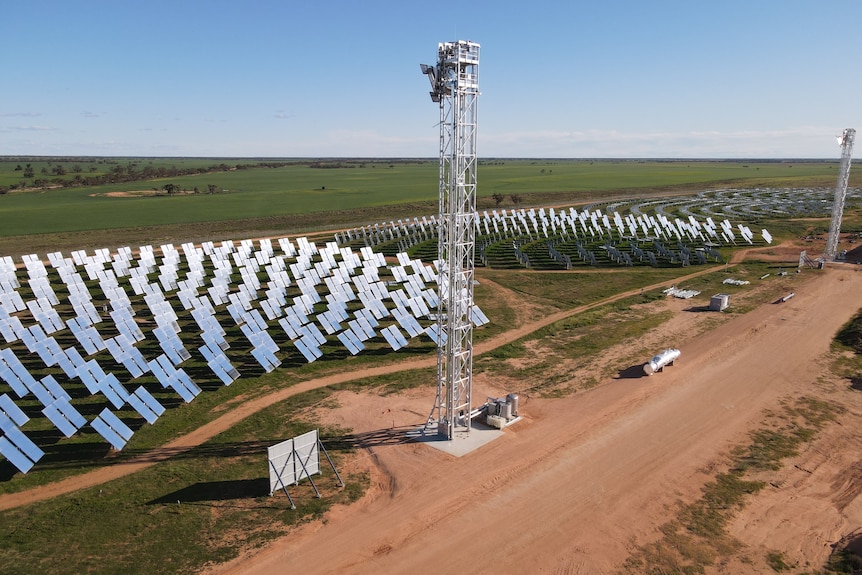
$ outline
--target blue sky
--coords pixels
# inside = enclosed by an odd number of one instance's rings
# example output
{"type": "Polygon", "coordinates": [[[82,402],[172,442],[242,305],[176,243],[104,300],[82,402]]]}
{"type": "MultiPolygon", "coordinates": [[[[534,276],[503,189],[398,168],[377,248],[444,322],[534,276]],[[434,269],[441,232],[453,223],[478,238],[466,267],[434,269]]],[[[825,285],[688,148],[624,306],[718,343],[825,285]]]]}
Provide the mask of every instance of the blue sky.
{"type": "Polygon", "coordinates": [[[480,157],[838,158],[841,153],[835,138],[846,127],[862,129],[861,2],[853,0],[592,1],[472,2],[354,1],[169,1],[5,0],[0,21],[0,155],[85,155],[275,157],[437,157],[438,106],[431,102],[419,63],[435,63],[437,43],[463,39],[481,43],[478,150],[480,157]]]}

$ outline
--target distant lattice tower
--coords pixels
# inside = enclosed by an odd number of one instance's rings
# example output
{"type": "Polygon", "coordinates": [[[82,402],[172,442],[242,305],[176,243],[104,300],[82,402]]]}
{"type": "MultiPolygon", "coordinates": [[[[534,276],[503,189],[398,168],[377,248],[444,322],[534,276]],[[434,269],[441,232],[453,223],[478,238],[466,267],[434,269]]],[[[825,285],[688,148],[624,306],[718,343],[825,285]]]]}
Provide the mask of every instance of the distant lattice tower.
{"type": "Polygon", "coordinates": [[[456,431],[469,431],[472,405],[472,326],[476,208],[477,156],[476,152],[479,51],[479,44],[468,41],[439,43],[437,66],[421,66],[422,72],[428,76],[432,86],[431,99],[440,105],[440,131],[438,277],[439,302],[437,332],[438,345],[437,364],[437,394],[428,423],[436,419],[438,433],[452,439],[456,431]]]}
{"type": "Polygon", "coordinates": [[[855,129],[848,127],[838,139],[842,149],[840,169],[834,197],[832,215],[826,249],[823,255],[824,261],[834,261],[836,257],[837,247],[849,179],[852,151],[855,138],[855,129]]]}

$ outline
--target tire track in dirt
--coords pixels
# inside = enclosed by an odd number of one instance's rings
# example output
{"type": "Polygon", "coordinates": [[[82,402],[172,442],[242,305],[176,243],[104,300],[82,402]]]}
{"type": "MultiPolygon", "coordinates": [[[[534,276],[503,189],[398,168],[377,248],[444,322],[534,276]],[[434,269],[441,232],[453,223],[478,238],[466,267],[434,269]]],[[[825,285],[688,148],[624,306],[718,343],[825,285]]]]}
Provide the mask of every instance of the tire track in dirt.
{"type": "MultiPolygon", "coordinates": [[[[763,409],[773,409],[788,396],[831,393],[814,386],[835,331],[861,304],[862,269],[846,268],[808,276],[799,284],[800,298],[777,307],[768,302],[680,345],[687,359],[684,365],[644,384],[631,380],[595,387],[574,398],[531,402],[525,425],[507,430],[504,441],[494,442],[462,458],[437,459],[433,451],[401,447],[379,451],[388,473],[395,472],[402,488],[390,499],[377,498],[366,507],[347,506],[336,520],[301,527],[261,550],[253,550],[205,572],[222,575],[276,575],[288,566],[309,573],[399,573],[454,570],[468,563],[480,572],[491,572],[490,563],[476,563],[478,557],[493,559],[493,571],[522,573],[559,572],[571,564],[588,573],[619,573],[622,562],[638,544],[653,541],[680,501],[694,500],[728,451],[761,424],[763,409]],[[717,362],[709,352],[724,341],[737,341],[717,362]]],[[[782,523],[778,531],[787,539],[799,540],[800,531],[782,523]]],[[[810,531],[822,530],[823,522],[799,525],[810,531]]],[[[821,556],[807,553],[803,558],[817,564],[821,556]]],[[[760,573],[765,571],[747,567],[732,572],[760,573]]],[[[848,524],[859,523],[850,514],[848,524]]]]}
{"type": "MultiPolygon", "coordinates": [[[[137,457],[89,472],[25,491],[0,495],[0,511],[11,509],[102,484],[140,471],[200,445],[248,417],[274,403],[279,402],[306,391],[365,378],[390,374],[402,371],[435,367],[436,357],[418,360],[410,360],[379,367],[336,374],[303,382],[240,404],[221,416],[193,431],[137,457]]],[[[705,269],[676,278],[626,291],[592,303],[554,313],[474,345],[474,357],[511,343],[554,323],[583,312],[639,294],[643,290],[659,289],[672,281],[678,283],[716,271],[722,266],[711,266],[705,269]]],[[[737,263],[745,257],[750,250],[744,250],[734,255],[732,262],[737,263]]]]}

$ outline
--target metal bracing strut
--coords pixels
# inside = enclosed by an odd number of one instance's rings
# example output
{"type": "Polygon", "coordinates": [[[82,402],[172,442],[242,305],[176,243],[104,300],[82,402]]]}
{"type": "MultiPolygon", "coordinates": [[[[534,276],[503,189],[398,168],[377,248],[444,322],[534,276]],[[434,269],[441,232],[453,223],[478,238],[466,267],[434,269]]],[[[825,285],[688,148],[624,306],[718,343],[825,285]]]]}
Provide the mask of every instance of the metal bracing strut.
{"type": "Polygon", "coordinates": [[[855,138],[855,129],[848,127],[838,139],[842,149],[840,169],[833,202],[833,208],[826,248],[823,257],[824,261],[834,261],[836,257],[837,247],[849,179],[852,151],[855,138]]]}
{"type": "Polygon", "coordinates": [[[431,98],[440,105],[439,229],[438,251],[439,279],[437,390],[435,404],[429,417],[429,424],[436,419],[438,433],[452,439],[456,431],[469,431],[472,388],[472,321],[476,211],[476,180],[477,158],[476,152],[479,44],[467,41],[439,43],[437,66],[422,65],[422,70],[429,78],[432,87],[431,98]]]}

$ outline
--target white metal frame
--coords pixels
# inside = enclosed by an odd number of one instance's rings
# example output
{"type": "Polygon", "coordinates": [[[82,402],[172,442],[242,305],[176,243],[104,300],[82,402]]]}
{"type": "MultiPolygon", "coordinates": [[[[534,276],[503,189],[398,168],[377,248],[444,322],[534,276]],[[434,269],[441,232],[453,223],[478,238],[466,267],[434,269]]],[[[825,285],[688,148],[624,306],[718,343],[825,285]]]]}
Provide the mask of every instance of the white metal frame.
{"type": "Polygon", "coordinates": [[[824,261],[835,261],[840,230],[849,179],[852,151],[855,138],[855,129],[849,128],[844,130],[842,136],[838,138],[842,151],[839,175],[834,197],[832,215],[826,249],[823,256],[824,261]]]}
{"type": "Polygon", "coordinates": [[[313,430],[304,434],[282,442],[268,448],[268,456],[270,487],[270,497],[274,494],[277,488],[281,487],[290,502],[291,509],[295,509],[295,504],[287,489],[287,485],[296,485],[304,478],[308,479],[314,491],[317,498],[322,497],[311,476],[321,474],[320,459],[320,452],[324,454],[338,481],[339,486],[343,488],[344,484],[325,448],[319,438],[319,430],[313,430]]]}
{"type": "Polygon", "coordinates": [[[452,439],[456,431],[469,431],[472,399],[472,322],[476,210],[477,156],[476,150],[479,53],[480,45],[469,41],[458,41],[438,44],[438,61],[435,67],[422,66],[423,72],[428,75],[432,86],[431,98],[440,105],[439,236],[438,246],[439,282],[438,331],[440,335],[437,358],[437,392],[429,423],[436,418],[438,433],[452,439]]]}

